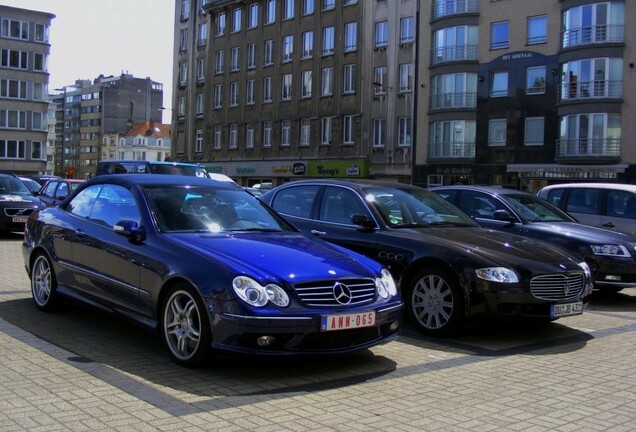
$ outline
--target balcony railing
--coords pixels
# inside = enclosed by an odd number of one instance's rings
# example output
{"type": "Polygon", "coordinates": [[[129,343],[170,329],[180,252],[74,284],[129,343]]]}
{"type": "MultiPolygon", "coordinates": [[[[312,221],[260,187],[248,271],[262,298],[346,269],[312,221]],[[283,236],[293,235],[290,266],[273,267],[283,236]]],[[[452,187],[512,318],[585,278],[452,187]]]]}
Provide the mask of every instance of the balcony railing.
{"type": "Polygon", "coordinates": [[[623,85],[623,80],[594,80],[592,81],[585,81],[560,84],[558,87],[558,98],[559,102],[578,100],[599,99],[622,99],[623,85]]]}
{"type": "Polygon", "coordinates": [[[434,49],[431,54],[431,64],[437,64],[447,62],[473,60],[477,60],[478,54],[477,45],[451,45],[434,49]]]}
{"type": "Polygon", "coordinates": [[[475,155],[475,142],[460,142],[454,141],[452,142],[431,142],[429,145],[429,150],[428,155],[429,159],[451,159],[455,158],[460,159],[474,159],[475,155]]]}
{"type": "Polygon", "coordinates": [[[567,139],[557,140],[556,151],[556,160],[573,159],[590,159],[595,158],[616,159],[620,159],[620,146],[621,140],[616,138],[585,138],[581,139],[567,139]]]}
{"type": "Polygon", "coordinates": [[[562,32],[561,44],[561,48],[565,48],[582,45],[606,43],[620,43],[624,42],[624,25],[599,24],[590,26],[568,29],[562,32]]]}
{"type": "Polygon", "coordinates": [[[477,92],[460,92],[456,93],[444,93],[431,95],[430,100],[430,110],[456,109],[476,108],[477,96],[477,92]]]}
{"type": "Polygon", "coordinates": [[[433,20],[443,17],[466,13],[476,13],[479,9],[479,0],[434,0],[432,3],[432,9],[431,16],[433,20]]]}

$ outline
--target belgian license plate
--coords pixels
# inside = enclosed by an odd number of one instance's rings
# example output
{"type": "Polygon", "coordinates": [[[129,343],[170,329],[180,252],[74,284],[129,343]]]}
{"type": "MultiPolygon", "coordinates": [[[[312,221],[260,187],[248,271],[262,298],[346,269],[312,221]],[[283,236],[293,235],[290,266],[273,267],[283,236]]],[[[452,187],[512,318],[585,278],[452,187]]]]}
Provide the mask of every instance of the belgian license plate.
{"type": "Polygon", "coordinates": [[[321,318],[321,331],[333,331],[351,329],[375,326],[376,318],[375,311],[370,311],[368,312],[348,314],[328,315],[323,315],[321,318]]]}
{"type": "Polygon", "coordinates": [[[551,306],[551,316],[552,318],[568,316],[582,314],[583,310],[583,302],[574,302],[576,303],[559,304],[555,304],[551,306]]]}
{"type": "Polygon", "coordinates": [[[15,216],[17,217],[13,217],[12,220],[13,223],[26,223],[28,219],[28,216],[15,216]]]}

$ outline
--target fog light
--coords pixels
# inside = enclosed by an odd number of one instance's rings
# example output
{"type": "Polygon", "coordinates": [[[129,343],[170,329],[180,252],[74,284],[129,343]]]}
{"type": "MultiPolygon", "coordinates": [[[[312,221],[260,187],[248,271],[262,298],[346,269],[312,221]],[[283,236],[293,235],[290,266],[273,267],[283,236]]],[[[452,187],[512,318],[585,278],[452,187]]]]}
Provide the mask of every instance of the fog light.
{"type": "Polygon", "coordinates": [[[393,321],[390,326],[390,330],[393,331],[397,330],[399,326],[399,321],[393,321]]]}
{"type": "Polygon", "coordinates": [[[268,347],[274,344],[275,340],[276,339],[272,336],[262,336],[258,338],[257,337],[257,342],[258,346],[263,347],[268,347]]]}
{"type": "Polygon", "coordinates": [[[606,275],[605,280],[612,281],[621,281],[621,279],[620,275],[606,275]]]}

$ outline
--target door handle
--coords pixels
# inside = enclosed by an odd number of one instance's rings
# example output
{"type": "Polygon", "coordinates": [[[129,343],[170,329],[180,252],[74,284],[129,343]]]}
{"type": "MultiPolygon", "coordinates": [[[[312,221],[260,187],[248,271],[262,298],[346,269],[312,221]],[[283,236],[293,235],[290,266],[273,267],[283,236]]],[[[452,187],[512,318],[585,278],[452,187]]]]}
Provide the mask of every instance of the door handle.
{"type": "Polygon", "coordinates": [[[311,230],[310,233],[316,236],[322,236],[326,235],[326,232],[322,231],[315,230],[311,230]]]}
{"type": "Polygon", "coordinates": [[[86,236],[86,232],[82,229],[77,229],[76,228],[75,233],[78,237],[84,237],[86,236]]]}
{"type": "Polygon", "coordinates": [[[603,224],[604,227],[613,228],[616,226],[611,222],[606,222],[608,223],[603,224]]]}

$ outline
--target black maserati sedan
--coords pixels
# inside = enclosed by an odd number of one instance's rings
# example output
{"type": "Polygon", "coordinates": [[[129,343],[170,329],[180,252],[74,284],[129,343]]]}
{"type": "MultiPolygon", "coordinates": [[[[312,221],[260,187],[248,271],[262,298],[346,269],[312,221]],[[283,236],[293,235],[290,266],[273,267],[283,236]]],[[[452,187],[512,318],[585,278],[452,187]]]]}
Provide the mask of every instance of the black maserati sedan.
{"type": "Polygon", "coordinates": [[[636,236],[583,224],[548,201],[526,192],[508,188],[493,186],[456,185],[430,188],[430,190],[462,209],[484,227],[547,241],[564,248],[574,254],[582,257],[590,266],[594,279],[595,287],[599,293],[616,293],[625,288],[636,287],[636,236]]]}
{"type": "Polygon", "coordinates": [[[468,318],[481,314],[520,315],[548,320],[581,313],[591,297],[592,285],[589,268],[584,261],[551,244],[482,227],[459,209],[434,193],[415,186],[369,180],[316,180],[295,181],[279,186],[260,197],[301,231],[351,249],[376,260],[388,267],[396,281],[405,302],[407,314],[422,332],[433,335],[447,334],[458,331],[468,318]]]}

